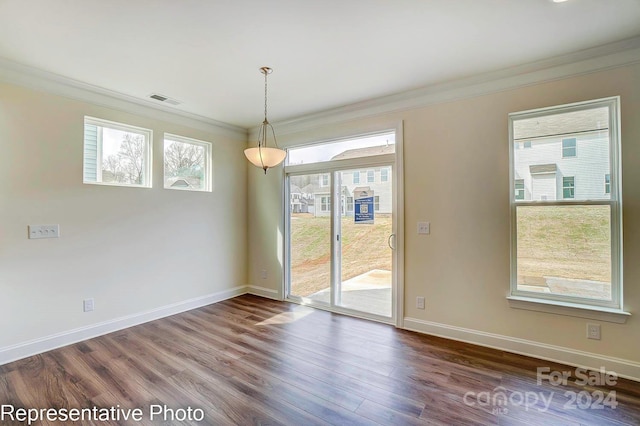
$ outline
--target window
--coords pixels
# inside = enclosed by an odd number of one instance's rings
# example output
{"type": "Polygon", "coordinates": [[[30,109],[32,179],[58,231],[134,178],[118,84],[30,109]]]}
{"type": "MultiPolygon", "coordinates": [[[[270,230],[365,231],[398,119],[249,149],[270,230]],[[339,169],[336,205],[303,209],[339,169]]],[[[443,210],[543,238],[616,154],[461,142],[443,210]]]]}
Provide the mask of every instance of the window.
{"type": "Polygon", "coordinates": [[[102,184],[141,187],[151,187],[151,151],[152,131],[150,130],[90,117],[84,117],[84,126],[83,182],[90,184],[102,184]]]}
{"type": "Polygon", "coordinates": [[[374,209],[375,211],[379,211],[380,209],[380,197],[378,196],[374,196],[374,209]]]}
{"type": "Polygon", "coordinates": [[[321,186],[325,187],[329,185],[329,175],[327,174],[322,174],[321,177],[321,181],[320,186],[321,186]]]}
{"type": "Polygon", "coordinates": [[[563,139],[562,142],[562,157],[564,158],[571,157],[575,157],[576,155],[576,138],[569,138],[567,139],[563,139]]]}
{"type": "Polygon", "coordinates": [[[165,133],[164,140],[164,188],[171,189],[178,189],[196,191],[211,191],[211,143],[205,142],[170,134],[165,133]]]}
{"type": "Polygon", "coordinates": [[[287,165],[313,164],[315,163],[383,155],[391,155],[395,154],[395,132],[385,132],[379,134],[363,136],[352,139],[348,139],[315,144],[288,149],[287,161],[287,165]]]}
{"type": "Polygon", "coordinates": [[[510,114],[510,157],[512,233],[511,238],[511,300],[514,304],[529,303],[526,308],[549,311],[545,306],[578,306],[591,312],[612,309],[616,313],[622,313],[621,258],[622,253],[621,230],[622,222],[619,177],[619,97],[510,114]],[[515,147],[524,140],[531,141],[540,147],[534,156],[515,147]],[[581,157],[576,156],[577,138],[581,141],[581,157]],[[532,182],[526,192],[523,182],[532,182]],[[605,192],[601,187],[605,176],[605,192]],[[565,157],[576,157],[568,162],[565,157]]]}
{"type": "Polygon", "coordinates": [[[353,183],[355,184],[359,184],[360,182],[360,175],[359,171],[354,171],[353,174],[353,183]]]}
{"type": "Polygon", "coordinates": [[[524,200],[525,194],[524,179],[516,179],[515,182],[515,199],[518,200],[524,200]]]}
{"type": "Polygon", "coordinates": [[[374,183],[375,181],[375,175],[374,170],[368,170],[367,173],[367,183],[374,183]]]}
{"type": "Polygon", "coordinates": [[[347,207],[347,211],[351,212],[352,211],[354,210],[354,198],[352,197],[347,197],[346,201],[347,207]]]}
{"type": "Polygon", "coordinates": [[[382,168],[380,172],[381,180],[381,182],[388,182],[389,176],[389,169],[385,168],[382,168]]]}
{"type": "Polygon", "coordinates": [[[326,212],[330,211],[331,209],[331,198],[328,196],[322,196],[321,199],[321,211],[326,212]]]}
{"type": "Polygon", "coordinates": [[[571,199],[575,198],[575,177],[563,177],[563,198],[566,199],[571,199]]]}
{"type": "Polygon", "coordinates": [[[524,145],[524,148],[530,148],[532,147],[531,142],[532,141],[525,141],[523,145],[524,145]]]}

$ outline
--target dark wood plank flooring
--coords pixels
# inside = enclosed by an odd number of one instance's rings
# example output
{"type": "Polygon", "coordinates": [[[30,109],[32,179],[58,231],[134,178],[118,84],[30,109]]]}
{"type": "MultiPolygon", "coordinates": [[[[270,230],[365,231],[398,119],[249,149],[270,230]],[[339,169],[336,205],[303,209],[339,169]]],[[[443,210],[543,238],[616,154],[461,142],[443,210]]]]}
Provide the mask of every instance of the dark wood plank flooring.
{"type": "MultiPolygon", "coordinates": [[[[87,421],[83,424],[347,425],[640,425],[640,383],[619,379],[614,386],[578,386],[573,376],[566,385],[555,386],[546,380],[538,385],[536,367],[549,367],[550,371],[575,372],[575,368],[467,344],[395,329],[395,327],[247,295],[131,328],[0,366],[0,404],[17,408],[55,408],[142,409],[142,421],[87,421]],[[189,407],[203,410],[203,421],[179,421],[189,407]],[[175,411],[158,414],[151,420],[150,407],[166,407],[175,411]]],[[[44,421],[39,424],[62,424],[44,421]]],[[[18,423],[5,418],[7,424],[18,423]]]]}

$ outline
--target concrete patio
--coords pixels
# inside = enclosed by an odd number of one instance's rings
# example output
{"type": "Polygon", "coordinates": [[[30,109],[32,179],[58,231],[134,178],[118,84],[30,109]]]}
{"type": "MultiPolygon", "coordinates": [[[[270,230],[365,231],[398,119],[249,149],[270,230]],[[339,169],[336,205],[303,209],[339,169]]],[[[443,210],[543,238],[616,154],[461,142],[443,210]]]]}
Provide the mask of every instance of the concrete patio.
{"type": "MultiPolygon", "coordinates": [[[[391,317],[392,311],[392,301],[391,286],[392,280],[391,271],[379,270],[375,269],[345,281],[341,285],[341,291],[338,305],[342,307],[359,311],[387,317],[391,317]]],[[[319,303],[330,304],[330,289],[327,288],[310,295],[307,298],[319,303]]]]}

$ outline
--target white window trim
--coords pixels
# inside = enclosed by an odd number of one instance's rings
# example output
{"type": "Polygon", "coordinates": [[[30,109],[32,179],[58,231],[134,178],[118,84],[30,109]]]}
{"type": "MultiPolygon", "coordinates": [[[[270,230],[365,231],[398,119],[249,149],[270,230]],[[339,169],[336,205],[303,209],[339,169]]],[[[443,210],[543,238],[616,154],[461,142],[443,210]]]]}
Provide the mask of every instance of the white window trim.
{"type": "Polygon", "coordinates": [[[514,113],[509,114],[509,155],[511,230],[511,259],[510,294],[507,298],[512,308],[532,310],[621,323],[625,322],[630,314],[624,311],[622,272],[622,225],[621,170],[619,166],[620,140],[620,96],[514,113]],[[571,205],[609,205],[611,213],[611,270],[612,301],[605,301],[575,297],[528,292],[517,288],[517,251],[516,206],[534,206],[536,205],[554,206],[571,205]],[[596,106],[609,106],[609,123],[611,192],[609,200],[578,201],[570,199],[544,202],[515,200],[514,144],[513,123],[518,119],[547,115],[551,113],[561,113],[592,108],[596,106]]]}
{"type": "Polygon", "coordinates": [[[375,170],[367,170],[366,179],[366,183],[375,183],[375,170]],[[370,177],[371,175],[371,179],[370,181],[370,177]]]}
{"type": "MultiPolygon", "coordinates": [[[[107,186],[142,188],[152,188],[153,177],[152,172],[153,154],[152,156],[153,138],[153,131],[149,129],[88,116],[84,116],[83,127],[87,124],[128,132],[140,133],[144,135],[146,140],[144,155],[146,160],[144,163],[145,184],[141,185],[135,184],[126,184],[114,182],[98,182],[83,180],[84,184],[107,186]]],[[[102,134],[98,134],[98,145],[97,162],[96,166],[97,170],[96,172],[100,179],[102,179],[102,134]]]]}
{"type": "MultiPolygon", "coordinates": [[[[396,254],[393,265],[395,273],[392,295],[392,322],[397,327],[403,327],[404,323],[404,207],[403,125],[403,121],[395,123],[395,127],[384,127],[369,133],[359,133],[339,138],[328,139],[323,142],[350,139],[388,133],[394,130],[395,134],[396,152],[393,154],[385,154],[367,157],[333,160],[309,164],[285,165],[285,179],[283,183],[284,198],[286,201],[289,188],[288,180],[289,176],[327,172],[342,171],[346,169],[360,169],[363,174],[362,167],[391,166],[392,183],[395,187],[394,194],[392,201],[397,211],[394,215],[395,228],[393,230],[396,237],[395,250],[396,254]]],[[[284,244],[285,267],[282,285],[282,294],[285,295],[285,300],[298,301],[286,297],[290,281],[289,268],[291,256],[288,245],[284,244]]],[[[362,312],[358,312],[355,316],[385,322],[390,322],[382,318],[362,312]]],[[[284,215],[282,226],[290,232],[290,215],[284,215]]],[[[332,311],[351,315],[355,315],[351,310],[334,307],[332,311]]],[[[302,300],[302,303],[310,303],[310,300],[302,300]]],[[[327,309],[320,305],[316,305],[321,309],[327,309]]],[[[322,143],[322,140],[315,143],[322,143]]]]}
{"type": "Polygon", "coordinates": [[[563,176],[562,179],[562,199],[565,200],[574,200],[576,197],[576,177],[574,176],[563,176]],[[566,189],[573,189],[573,197],[565,197],[564,194],[564,190],[566,189]],[[567,178],[571,178],[573,179],[572,184],[573,182],[573,186],[565,187],[565,179],[569,179],[567,178]]]}
{"type": "Polygon", "coordinates": [[[212,164],[213,163],[212,156],[212,143],[210,142],[200,140],[191,138],[169,133],[164,133],[162,150],[163,156],[163,188],[165,189],[186,191],[199,192],[212,192],[213,171],[212,164]],[[172,141],[201,146],[205,148],[205,159],[204,184],[202,189],[166,186],[165,181],[164,168],[164,156],[165,144],[167,140],[172,141]]]}
{"type": "Polygon", "coordinates": [[[389,178],[389,169],[387,168],[381,168],[380,173],[381,182],[388,182],[389,178]]]}

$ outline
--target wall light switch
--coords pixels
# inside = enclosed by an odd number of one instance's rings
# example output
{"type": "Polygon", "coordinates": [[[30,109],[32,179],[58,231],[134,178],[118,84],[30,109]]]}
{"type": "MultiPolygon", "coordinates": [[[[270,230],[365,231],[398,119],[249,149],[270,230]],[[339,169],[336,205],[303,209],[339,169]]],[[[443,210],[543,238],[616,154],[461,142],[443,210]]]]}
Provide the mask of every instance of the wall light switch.
{"type": "Polygon", "coordinates": [[[94,310],[94,299],[92,298],[88,299],[83,300],[83,311],[86,312],[90,312],[94,310]]]}
{"type": "Polygon", "coordinates": [[[418,234],[430,234],[430,223],[428,222],[418,222],[417,226],[417,230],[418,234]]]}

